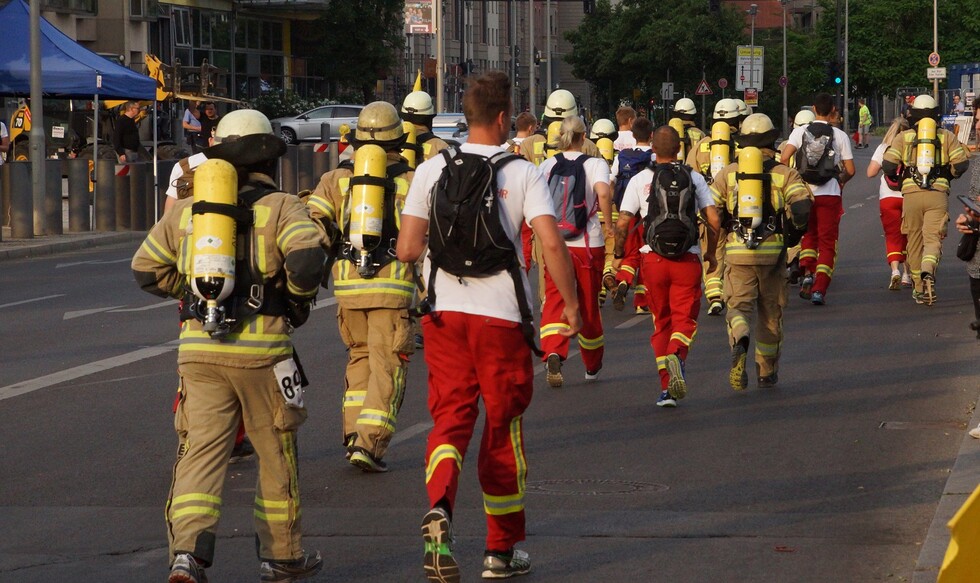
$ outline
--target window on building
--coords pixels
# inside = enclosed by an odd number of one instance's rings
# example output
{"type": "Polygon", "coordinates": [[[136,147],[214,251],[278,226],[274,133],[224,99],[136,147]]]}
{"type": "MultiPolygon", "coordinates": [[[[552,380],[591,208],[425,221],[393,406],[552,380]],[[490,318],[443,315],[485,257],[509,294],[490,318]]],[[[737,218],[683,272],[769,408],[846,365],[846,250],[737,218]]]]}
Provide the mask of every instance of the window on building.
{"type": "Polygon", "coordinates": [[[190,12],[187,8],[174,8],[173,13],[173,26],[174,42],[175,46],[188,47],[192,46],[192,32],[190,12]]]}
{"type": "Polygon", "coordinates": [[[200,47],[210,48],[212,45],[213,15],[209,13],[199,11],[195,11],[195,20],[197,21],[199,34],[198,38],[200,47]]]}

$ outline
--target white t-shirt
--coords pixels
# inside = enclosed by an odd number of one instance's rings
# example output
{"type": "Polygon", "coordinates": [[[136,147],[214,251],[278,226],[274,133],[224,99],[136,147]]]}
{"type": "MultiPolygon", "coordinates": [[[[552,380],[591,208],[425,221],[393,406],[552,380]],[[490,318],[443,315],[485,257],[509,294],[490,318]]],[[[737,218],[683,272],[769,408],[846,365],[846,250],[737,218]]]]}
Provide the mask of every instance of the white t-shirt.
{"type": "MultiPolygon", "coordinates": [[[[879,199],[892,198],[903,198],[901,191],[895,191],[889,188],[886,182],[883,173],[879,178],[880,182],[879,187],[879,199]]],[[[877,147],[872,156],[872,161],[874,161],[881,165],[883,161],[883,156],[889,144],[883,143],[877,147]]]]}
{"type": "MultiPolygon", "coordinates": [[[[175,164],[170,175],[168,186],[165,192],[167,196],[176,199],[178,198],[177,190],[175,185],[184,172],[179,164],[175,164]]],[[[188,165],[192,171],[193,170],[208,159],[206,155],[202,152],[193,155],[188,158],[188,165]]]]}
{"type": "MultiPolygon", "coordinates": [[[[604,247],[604,238],[598,216],[598,202],[594,187],[597,183],[604,183],[609,184],[610,174],[609,167],[603,159],[593,157],[583,162],[586,175],[585,201],[590,213],[586,232],[588,236],[588,248],[604,247]]],[[[544,161],[538,168],[547,182],[550,178],[551,173],[557,162],[557,155],[544,161]]],[[[586,248],[586,233],[578,237],[564,241],[568,247],[586,248]]],[[[561,155],[570,160],[574,160],[584,154],[580,152],[563,152],[561,155]]]]}
{"type": "Polygon", "coordinates": [[[525,138],[526,137],[517,137],[515,136],[508,141],[501,145],[501,148],[505,150],[511,146],[511,141],[518,148],[525,138]]]}
{"type": "MultiPolygon", "coordinates": [[[[513,280],[510,274],[503,272],[484,278],[458,278],[440,270],[436,275],[436,302],[432,309],[493,317],[516,322],[521,321],[513,280]]],[[[522,220],[528,224],[538,216],[555,216],[547,184],[536,166],[525,159],[510,161],[497,176],[502,225],[515,247],[518,258],[522,257],[520,232],[522,220]]],[[[429,220],[432,191],[445,165],[444,156],[436,156],[418,166],[408,192],[403,214],[429,220]]],[[[498,146],[465,143],[459,148],[464,152],[477,154],[489,157],[504,150],[498,146]]],[[[423,279],[428,283],[431,263],[427,255],[423,270],[423,279]]],[[[530,286],[522,269],[522,276],[526,298],[532,298],[530,286]]]]}
{"type": "MultiPolygon", "coordinates": [[[[832,155],[834,156],[834,162],[839,167],[844,160],[853,160],[853,156],[850,143],[850,138],[840,129],[833,127],[834,143],[832,155]]],[[[832,179],[822,185],[809,185],[814,196],[824,196],[829,195],[836,196],[840,196],[842,192],[839,181],[832,179]]],[[[788,143],[795,146],[798,151],[802,146],[803,135],[807,126],[803,126],[793,130],[787,140],[788,143]]],[[[810,123],[822,123],[826,124],[826,121],[816,120],[810,123]]]]}
{"type": "MultiPolygon", "coordinates": [[[[646,168],[631,179],[625,190],[620,210],[639,216],[646,217],[649,210],[648,199],[654,175],[653,170],[646,168]]],[[[695,194],[698,211],[714,204],[713,197],[704,177],[696,171],[692,171],[691,176],[695,194]]],[[[700,253],[700,245],[693,245],[687,251],[696,254],[700,253]]],[[[641,253],[647,253],[652,251],[648,245],[644,245],[640,250],[641,253]]]]}
{"type": "MultiPolygon", "coordinates": [[[[616,179],[619,173],[619,157],[618,152],[614,159],[611,170],[610,175],[612,179],[616,179]]],[[[649,151],[652,149],[650,145],[637,145],[632,148],[643,151],[649,151]]]]}
{"type": "MultiPolygon", "coordinates": [[[[0,120],[0,140],[7,138],[9,138],[9,134],[6,125],[0,120]]],[[[6,153],[0,153],[0,166],[4,163],[6,155],[10,152],[6,153]]]]}
{"type": "Polygon", "coordinates": [[[618,151],[625,149],[636,147],[636,141],[631,130],[621,130],[618,132],[618,136],[614,144],[614,149],[618,151]]]}

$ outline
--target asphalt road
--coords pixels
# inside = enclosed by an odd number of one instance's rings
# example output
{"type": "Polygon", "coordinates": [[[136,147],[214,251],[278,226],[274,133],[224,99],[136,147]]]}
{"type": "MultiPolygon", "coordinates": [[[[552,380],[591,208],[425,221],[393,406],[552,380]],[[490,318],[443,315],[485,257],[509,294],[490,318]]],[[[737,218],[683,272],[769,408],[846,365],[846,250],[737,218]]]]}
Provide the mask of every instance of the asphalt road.
{"type": "MultiPolygon", "coordinates": [[[[791,294],[778,388],[735,394],[727,384],[728,356],[723,319],[704,315],[687,367],[690,394],[674,411],[656,408],[657,380],[650,343],[651,319],[605,309],[606,360],[598,382],[586,383],[578,356],[566,363],[566,388],[550,390],[539,373],[535,397],[526,418],[528,549],[537,582],[650,581],[816,582],[909,581],[977,398],[972,312],[964,267],[954,257],[955,233],[947,240],[935,307],[915,306],[908,291],[889,292],[875,183],[862,177],[871,149],[857,152],[859,178],[846,187],[839,262],[826,306],[815,307],[791,294]]],[[[163,581],[168,573],[163,508],[177,443],[172,426],[177,326],[175,306],[141,292],[133,282],[128,263],[135,243],[0,264],[0,582],[163,581]]],[[[421,353],[413,358],[388,475],[365,475],[345,464],[341,443],[340,408],[345,353],[334,323],[335,308],[327,291],[309,322],[295,337],[312,383],[306,398],[311,415],[299,436],[305,547],[323,550],[327,565],[317,581],[423,581],[418,524],[426,508],[423,459],[425,436],[431,424],[425,405],[426,371],[421,353]]],[[[255,464],[229,466],[215,566],[207,574],[216,583],[258,579],[251,522],[255,464]]],[[[465,580],[477,580],[485,529],[474,457],[465,464],[456,518],[457,552],[465,580]]]]}

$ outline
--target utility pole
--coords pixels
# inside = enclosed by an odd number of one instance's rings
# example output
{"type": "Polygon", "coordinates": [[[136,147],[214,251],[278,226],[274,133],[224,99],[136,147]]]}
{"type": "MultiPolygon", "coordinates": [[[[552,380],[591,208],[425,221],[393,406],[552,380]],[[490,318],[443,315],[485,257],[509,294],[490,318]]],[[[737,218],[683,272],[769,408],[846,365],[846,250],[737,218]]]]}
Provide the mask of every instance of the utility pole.
{"type": "Polygon", "coordinates": [[[434,5],[435,9],[434,14],[434,27],[436,46],[436,112],[440,113],[444,112],[444,62],[445,61],[443,40],[443,25],[442,4],[441,0],[435,0],[434,5]]]}
{"type": "Polygon", "coordinates": [[[551,0],[546,0],[546,42],[547,46],[546,51],[546,71],[547,93],[550,93],[553,89],[552,69],[551,34],[552,19],[551,8],[551,0]]]}
{"type": "Polygon", "coordinates": [[[783,69],[782,76],[785,81],[782,87],[782,136],[785,140],[788,136],[789,130],[788,104],[787,89],[788,84],[787,69],[787,18],[786,7],[788,0],[780,0],[783,11],[783,44],[782,48],[783,52],[783,69]]]}
{"type": "MultiPolygon", "coordinates": [[[[30,157],[32,164],[33,232],[31,237],[45,234],[45,212],[44,197],[46,188],[45,179],[46,148],[43,115],[42,57],[41,51],[40,12],[40,1],[30,2],[29,18],[30,28],[30,94],[31,100],[30,107],[32,122],[30,133],[30,157]]],[[[98,150],[97,142],[94,149],[98,150]]]]}
{"type": "MultiPolygon", "coordinates": [[[[933,35],[934,45],[933,52],[938,54],[938,35],[937,12],[937,0],[933,0],[933,35]]],[[[938,89],[939,79],[933,79],[933,96],[937,103],[939,102],[938,89]]]]}
{"type": "Polygon", "coordinates": [[[849,134],[849,88],[848,65],[849,33],[849,0],[845,0],[845,19],[844,42],[844,93],[843,116],[843,130],[849,134]]]}
{"type": "Polygon", "coordinates": [[[529,35],[528,66],[529,80],[528,84],[529,90],[529,111],[537,120],[536,111],[536,94],[535,64],[534,11],[534,0],[529,0],[529,35]]]}

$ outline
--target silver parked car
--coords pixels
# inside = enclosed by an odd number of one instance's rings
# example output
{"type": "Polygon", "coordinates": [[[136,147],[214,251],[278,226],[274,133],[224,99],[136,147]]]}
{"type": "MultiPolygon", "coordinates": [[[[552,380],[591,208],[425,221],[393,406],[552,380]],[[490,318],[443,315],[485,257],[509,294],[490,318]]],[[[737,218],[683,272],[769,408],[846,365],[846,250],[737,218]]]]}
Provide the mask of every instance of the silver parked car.
{"type": "Polygon", "coordinates": [[[464,143],[468,135],[468,127],[463,113],[438,113],[433,120],[432,131],[436,136],[448,142],[464,143]]]}
{"type": "Polygon", "coordinates": [[[302,141],[319,141],[321,137],[321,123],[330,123],[330,140],[339,140],[341,126],[345,124],[352,130],[356,127],[357,118],[364,105],[324,105],[302,113],[296,116],[276,118],[270,121],[280,124],[282,139],[288,144],[295,144],[302,141]]]}

